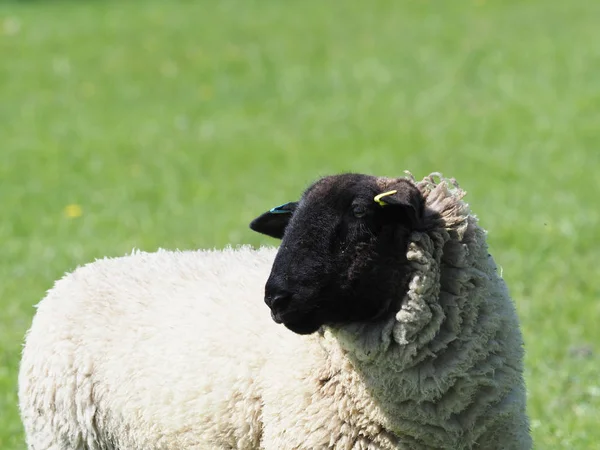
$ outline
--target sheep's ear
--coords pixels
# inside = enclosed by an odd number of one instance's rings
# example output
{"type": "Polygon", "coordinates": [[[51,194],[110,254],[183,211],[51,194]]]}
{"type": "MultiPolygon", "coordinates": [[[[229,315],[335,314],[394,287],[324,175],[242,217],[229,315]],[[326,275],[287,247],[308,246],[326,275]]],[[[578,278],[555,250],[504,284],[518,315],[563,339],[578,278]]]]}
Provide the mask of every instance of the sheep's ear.
{"type": "Polygon", "coordinates": [[[279,239],[283,237],[285,229],[297,205],[297,202],[291,202],[276,207],[254,219],[250,224],[250,228],[254,231],[279,239]]]}
{"type": "Polygon", "coordinates": [[[395,189],[380,193],[374,197],[374,201],[382,207],[400,208],[406,213],[413,227],[418,227],[422,220],[424,203],[423,197],[418,189],[408,181],[401,180],[395,189]]]}

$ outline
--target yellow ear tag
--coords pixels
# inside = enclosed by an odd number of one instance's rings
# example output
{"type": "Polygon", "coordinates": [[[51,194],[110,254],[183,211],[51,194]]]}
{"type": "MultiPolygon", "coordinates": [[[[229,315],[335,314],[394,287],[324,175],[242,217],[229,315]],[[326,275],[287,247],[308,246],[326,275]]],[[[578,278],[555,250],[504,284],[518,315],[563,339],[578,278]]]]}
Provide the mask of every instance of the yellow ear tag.
{"type": "Polygon", "coordinates": [[[374,201],[379,204],[379,205],[384,206],[386,205],[385,201],[381,200],[384,197],[398,193],[397,192],[397,190],[392,190],[377,195],[377,196],[374,197],[374,201]]]}

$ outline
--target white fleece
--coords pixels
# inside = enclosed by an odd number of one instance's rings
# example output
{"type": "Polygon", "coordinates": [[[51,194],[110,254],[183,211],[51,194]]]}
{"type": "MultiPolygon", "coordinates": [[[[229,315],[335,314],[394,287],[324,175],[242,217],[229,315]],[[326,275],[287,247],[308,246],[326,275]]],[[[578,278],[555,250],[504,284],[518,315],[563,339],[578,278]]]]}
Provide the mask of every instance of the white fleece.
{"type": "Polygon", "coordinates": [[[444,180],[438,183],[429,178],[417,184],[424,194],[431,220],[440,224],[427,232],[413,232],[407,255],[413,269],[409,290],[398,311],[376,324],[325,328],[310,336],[299,336],[272,322],[262,294],[277,249],[245,247],[218,251],[135,253],[125,257],[100,260],[80,268],[59,281],[39,305],[24,348],[19,377],[20,404],[29,450],[77,450],[290,449],[437,449],[526,450],[531,448],[522,374],[522,340],[514,307],[485,245],[485,235],[461,199],[464,192],[444,180]]]}

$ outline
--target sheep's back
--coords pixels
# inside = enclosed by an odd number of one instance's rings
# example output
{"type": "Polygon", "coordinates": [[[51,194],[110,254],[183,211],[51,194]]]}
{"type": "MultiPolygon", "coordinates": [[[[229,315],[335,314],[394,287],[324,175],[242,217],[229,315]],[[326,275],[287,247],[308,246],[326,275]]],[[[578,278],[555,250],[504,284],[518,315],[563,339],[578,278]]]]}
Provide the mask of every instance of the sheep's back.
{"type": "Polygon", "coordinates": [[[100,260],[78,269],[59,281],[40,304],[26,340],[19,380],[22,415],[31,448],[76,448],[83,444],[90,448],[193,448],[200,445],[255,447],[260,436],[260,387],[255,382],[269,352],[265,347],[291,335],[273,323],[263,302],[264,282],[268,275],[274,255],[274,249],[242,249],[220,251],[137,253],[121,258],[100,260]]]}

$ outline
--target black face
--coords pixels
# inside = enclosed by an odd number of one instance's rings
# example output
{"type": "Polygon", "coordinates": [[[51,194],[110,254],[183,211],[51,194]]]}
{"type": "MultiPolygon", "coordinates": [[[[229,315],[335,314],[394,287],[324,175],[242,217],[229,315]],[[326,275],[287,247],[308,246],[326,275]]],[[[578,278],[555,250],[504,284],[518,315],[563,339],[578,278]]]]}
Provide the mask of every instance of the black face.
{"type": "Polygon", "coordinates": [[[311,334],[324,325],[336,325],[359,321],[373,320],[389,312],[403,296],[406,286],[406,249],[409,233],[419,226],[424,202],[419,190],[406,179],[384,180],[371,176],[355,174],[344,174],[324,178],[312,185],[298,202],[289,203],[273,209],[255,219],[249,226],[254,230],[282,240],[265,291],[265,302],[270,307],[273,320],[300,334],[311,334]],[[376,195],[393,190],[397,191],[381,197],[382,205],[373,200],[376,195]]]}

